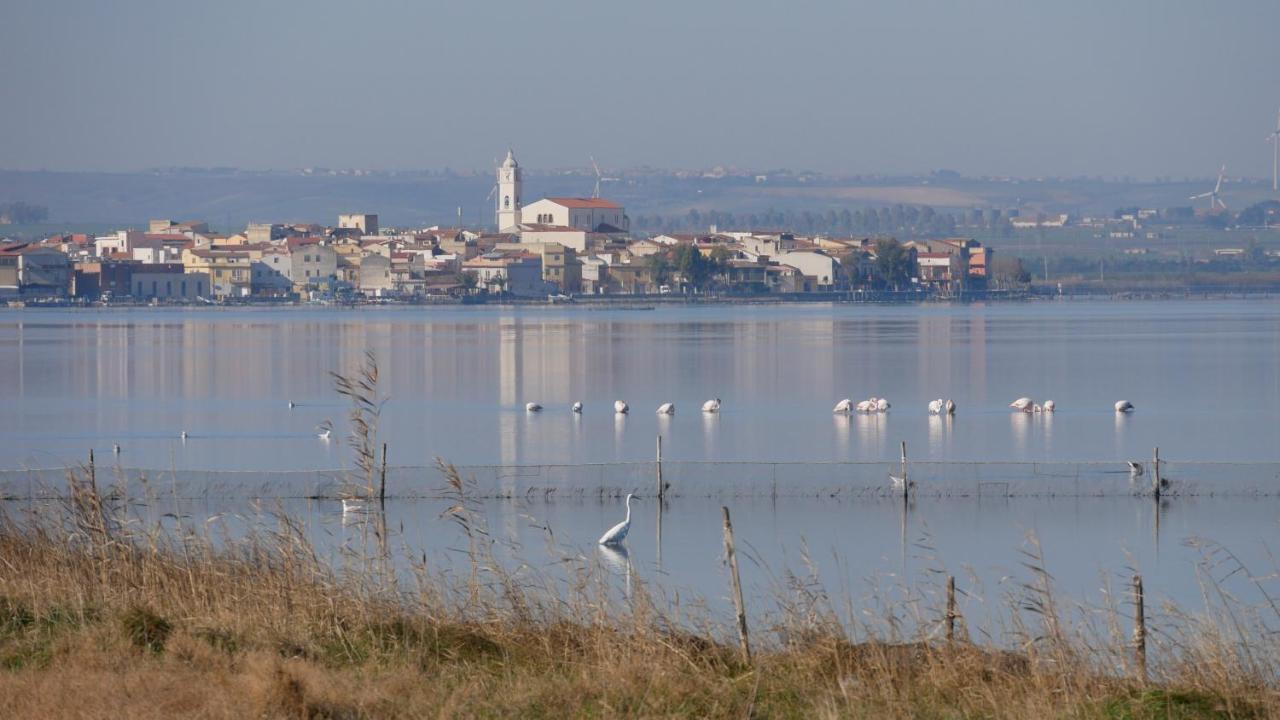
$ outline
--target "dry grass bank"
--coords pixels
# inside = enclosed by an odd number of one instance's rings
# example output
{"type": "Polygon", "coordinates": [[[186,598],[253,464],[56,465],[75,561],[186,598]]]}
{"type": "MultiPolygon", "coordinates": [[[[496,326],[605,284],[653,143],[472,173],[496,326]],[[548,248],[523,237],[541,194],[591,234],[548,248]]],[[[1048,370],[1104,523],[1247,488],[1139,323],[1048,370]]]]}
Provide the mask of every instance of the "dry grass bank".
{"type": "Polygon", "coordinates": [[[1280,716],[1276,636],[1251,613],[1214,620],[1185,617],[1174,627],[1153,631],[1166,657],[1146,683],[1119,669],[1129,658],[1127,631],[1115,613],[1100,633],[1075,623],[1057,609],[1052,595],[1029,585],[1016,616],[1037,618],[1010,652],[963,642],[947,643],[928,633],[887,642],[865,632],[856,642],[822,602],[784,603],[781,621],[752,638],[758,648],[751,664],[741,660],[728,629],[689,614],[675,622],[638,591],[623,602],[587,569],[556,590],[515,578],[488,556],[486,536],[454,475],[460,499],[450,516],[471,544],[470,576],[439,575],[410,560],[393,574],[381,529],[371,522],[371,551],[335,570],[319,560],[287,517],[268,530],[214,542],[195,527],[147,527],[75,477],[67,504],[0,520],[0,717],[231,717],[242,718],[479,717],[1259,718],[1280,716]]]}

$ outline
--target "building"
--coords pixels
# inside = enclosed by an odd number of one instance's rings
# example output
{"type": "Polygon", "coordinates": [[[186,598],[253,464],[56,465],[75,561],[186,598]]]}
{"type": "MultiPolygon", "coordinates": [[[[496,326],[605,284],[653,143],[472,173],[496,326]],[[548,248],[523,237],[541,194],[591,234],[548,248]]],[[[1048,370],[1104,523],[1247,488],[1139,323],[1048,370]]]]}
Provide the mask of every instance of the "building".
{"type": "Polygon", "coordinates": [[[335,249],[326,245],[321,245],[317,239],[309,238],[291,238],[288,242],[291,256],[290,261],[290,277],[296,289],[301,290],[338,279],[338,255],[335,249]]]}
{"type": "Polygon", "coordinates": [[[338,217],[338,228],[343,229],[358,229],[362,235],[379,235],[378,214],[340,214],[338,217]]]}
{"type": "Polygon", "coordinates": [[[205,273],[195,272],[190,273],[184,272],[180,264],[169,269],[139,266],[132,275],[131,280],[132,289],[130,294],[136,299],[176,300],[191,301],[207,297],[209,288],[208,277],[205,273]]]}
{"type": "Polygon", "coordinates": [[[26,244],[0,251],[0,256],[6,259],[0,274],[0,292],[15,292],[24,296],[47,297],[60,297],[68,295],[71,289],[73,268],[70,258],[57,249],[26,244]]]}
{"type": "Polygon", "coordinates": [[[522,222],[522,172],[513,155],[513,151],[509,149],[506,158],[497,170],[496,219],[499,232],[514,232],[522,222]]]}
{"type": "Polygon", "coordinates": [[[223,250],[185,249],[182,256],[183,265],[188,273],[201,273],[207,276],[209,293],[218,298],[231,297],[248,297],[252,292],[252,270],[253,256],[248,252],[223,250]]]}
{"type": "Polygon", "coordinates": [[[478,286],[494,292],[506,292],[517,296],[532,297],[543,296],[559,290],[543,281],[541,257],[525,253],[505,252],[492,252],[462,263],[464,272],[476,273],[478,286]]]}
{"type": "Polygon", "coordinates": [[[832,290],[837,282],[839,262],[821,250],[792,250],[780,254],[772,258],[780,264],[794,268],[799,271],[802,276],[800,283],[802,290],[807,292],[832,290]]]}
{"type": "Polygon", "coordinates": [[[358,270],[358,280],[356,284],[360,292],[366,296],[379,297],[389,293],[394,287],[391,270],[392,266],[392,259],[386,256],[374,254],[370,254],[362,258],[358,270]]]}
{"type": "Polygon", "coordinates": [[[560,197],[541,199],[522,208],[522,217],[535,224],[564,227],[603,233],[629,233],[629,219],[623,207],[611,201],[599,198],[572,198],[560,197]]]}

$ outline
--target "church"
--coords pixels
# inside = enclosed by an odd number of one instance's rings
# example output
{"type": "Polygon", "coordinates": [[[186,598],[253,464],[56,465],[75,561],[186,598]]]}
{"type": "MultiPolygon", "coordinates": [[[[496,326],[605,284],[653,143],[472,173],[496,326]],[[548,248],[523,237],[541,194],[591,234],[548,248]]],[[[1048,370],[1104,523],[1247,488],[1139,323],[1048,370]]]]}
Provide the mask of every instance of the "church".
{"type": "Polygon", "coordinates": [[[526,230],[542,230],[554,228],[603,233],[629,233],[629,220],[623,207],[611,201],[596,197],[588,198],[566,197],[545,198],[524,206],[521,200],[522,182],[521,169],[512,151],[508,150],[507,156],[497,170],[497,192],[496,223],[500,232],[519,233],[526,230]]]}

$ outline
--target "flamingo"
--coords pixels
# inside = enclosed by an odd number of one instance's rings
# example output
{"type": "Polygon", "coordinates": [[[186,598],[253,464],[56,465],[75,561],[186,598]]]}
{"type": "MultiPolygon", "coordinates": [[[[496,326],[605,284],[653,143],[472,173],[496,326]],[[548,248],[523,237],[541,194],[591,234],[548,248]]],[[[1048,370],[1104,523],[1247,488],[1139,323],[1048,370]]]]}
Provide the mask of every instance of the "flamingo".
{"type": "Polygon", "coordinates": [[[881,413],[886,412],[891,408],[890,403],[885,398],[881,398],[876,401],[876,411],[881,413]]]}
{"type": "Polygon", "coordinates": [[[873,412],[875,405],[874,400],[863,400],[857,403],[856,410],[861,413],[868,413],[873,412]]]}
{"type": "Polygon", "coordinates": [[[1043,411],[1047,413],[1051,413],[1055,411],[1056,404],[1053,400],[1046,400],[1043,404],[1043,411]]]}
{"type": "Polygon", "coordinates": [[[1029,397],[1021,397],[1010,403],[1010,407],[1022,412],[1031,412],[1035,402],[1029,397]]]}
{"type": "Polygon", "coordinates": [[[853,405],[850,399],[846,398],[839,401],[833,408],[833,413],[847,414],[852,411],[853,405]]]}
{"type": "Polygon", "coordinates": [[[625,501],[626,509],[626,516],[624,520],[613,527],[601,536],[597,543],[601,545],[611,546],[618,545],[624,542],[629,531],[631,520],[631,503],[634,495],[630,493],[626,497],[625,501]]]}
{"type": "Polygon", "coordinates": [[[675,411],[675,407],[674,403],[668,402],[659,406],[657,410],[657,414],[662,415],[674,415],[675,411]]]}
{"type": "Polygon", "coordinates": [[[702,411],[706,413],[715,413],[719,411],[721,406],[721,402],[719,398],[714,398],[716,399],[706,401],[702,406],[702,411]]]}
{"type": "Polygon", "coordinates": [[[944,400],[940,398],[929,402],[928,407],[928,413],[931,415],[938,415],[942,413],[944,408],[944,400]]]}
{"type": "Polygon", "coordinates": [[[543,409],[541,405],[535,402],[528,402],[525,408],[527,412],[534,413],[539,412],[543,409]]]}
{"type": "Polygon", "coordinates": [[[1114,407],[1116,412],[1121,413],[1128,413],[1135,410],[1135,406],[1130,401],[1122,400],[1115,403],[1114,407]]]}
{"type": "Polygon", "coordinates": [[[616,400],[614,404],[615,412],[619,414],[625,414],[629,412],[629,405],[625,401],[621,400],[616,400]]]}
{"type": "Polygon", "coordinates": [[[946,399],[944,406],[945,414],[950,415],[954,415],[956,411],[956,403],[950,399],[946,399]]]}
{"type": "Polygon", "coordinates": [[[579,401],[575,401],[571,407],[571,411],[578,414],[582,413],[583,409],[583,404],[579,401]]]}

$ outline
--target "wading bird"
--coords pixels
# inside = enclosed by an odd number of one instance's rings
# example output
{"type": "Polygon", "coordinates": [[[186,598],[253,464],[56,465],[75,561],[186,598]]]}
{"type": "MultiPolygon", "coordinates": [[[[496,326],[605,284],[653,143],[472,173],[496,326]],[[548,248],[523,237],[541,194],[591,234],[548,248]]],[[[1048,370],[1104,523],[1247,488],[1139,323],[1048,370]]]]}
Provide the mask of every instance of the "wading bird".
{"type": "Polygon", "coordinates": [[[600,537],[598,544],[609,546],[621,544],[625,539],[629,531],[631,519],[631,503],[634,495],[630,493],[626,497],[625,501],[626,507],[626,516],[624,520],[613,527],[600,537]]]}
{"type": "Polygon", "coordinates": [[[1049,413],[1054,412],[1056,407],[1054,400],[1046,400],[1043,405],[1043,411],[1049,413]]]}
{"type": "Polygon", "coordinates": [[[1010,403],[1010,407],[1022,412],[1031,412],[1035,402],[1029,397],[1021,397],[1010,403]]]}
{"type": "Polygon", "coordinates": [[[1135,407],[1130,401],[1122,400],[1115,403],[1114,407],[1116,412],[1121,413],[1128,413],[1133,411],[1135,407]]]}
{"type": "Polygon", "coordinates": [[[664,415],[673,415],[675,412],[675,408],[674,403],[667,402],[660,405],[657,409],[657,414],[664,415]]]}
{"type": "Polygon", "coordinates": [[[956,411],[956,403],[950,399],[945,400],[944,408],[945,414],[950,415],[954,415],[956,411]]]}
{"type": "Polygon", "coordinates": [[[526,411],[533,413],[539,412],[543,409],[541,405],[535,402],[530,402],[526,404],[526,411]]]}
{"type": "Polygon", "coordinates": [[[938,415],[942,413],[944,408],[944,400],[940,398],[929,402],[928,407],[928,413],[931,415],[938,415]]]}
{"type": "Polygon", "coordinates": [[[842,413],[846,414],[852,411],[853,405],[850,399],[846,398],[839,401],[833,408],[833,413],[842,413]]]}
{"type": "Polygon", "coordinates": [[[886,400],[888,399],[880,398],[876,400],[876,411],[881,413],[886,412],[891,408],[890,403],[886,400]]]}
{"type": "Polygon", "coordinates": [[[616,400],[614,404],[615,412],[621,414],[625,414],[629,412],[629,405],[625,401],[621,400],[616,400]]]}
{"type": "Polygon", "coordinates": [[[714,398],[716,399],[706,401],[702,407],[702,411],[708,413],[715,413],[719,411],[721,406],[721,402],[719,398],[714,398]]]}
{"type": "Polygon", "coordinates": [[[583,405],[581,401],[575,401],[571,407],[571,411],[578,414],[582,413],[583,405]]]}

